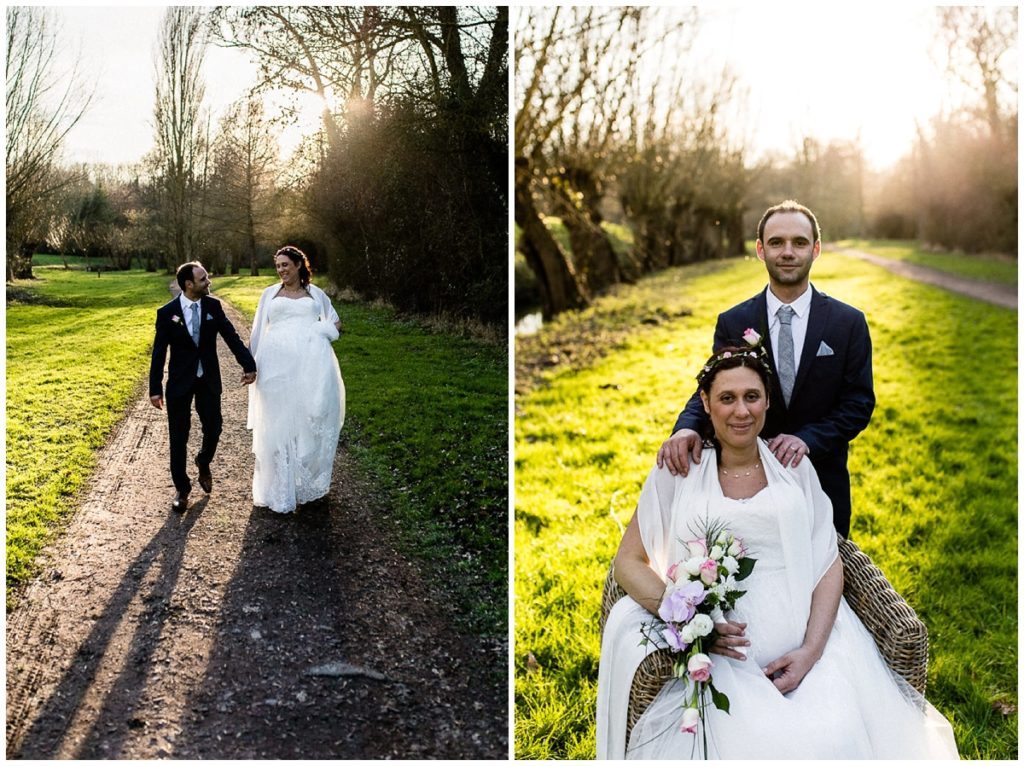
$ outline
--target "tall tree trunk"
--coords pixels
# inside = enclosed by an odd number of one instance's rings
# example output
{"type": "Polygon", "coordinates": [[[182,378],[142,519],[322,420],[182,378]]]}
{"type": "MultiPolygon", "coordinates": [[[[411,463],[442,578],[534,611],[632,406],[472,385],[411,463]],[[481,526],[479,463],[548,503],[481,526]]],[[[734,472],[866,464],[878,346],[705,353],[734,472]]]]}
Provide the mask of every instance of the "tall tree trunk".
{"type": "Polygon", "coordinates": [[[587,219],[586,214],[573,211],[562,216],[562,220],[569,232],[574,264],[578,276],[589,294],[593,294],[611,285],[622,281],[616,255],[607,234],[597,225],[587,219]]]}
{"type": "Polygon", "coordinates": [[[522,230],[520,246],[530,267],[536,275],[542,299],[543,318],[550,319],[563,310],[582,308],[589,304],[589,300],[579,282],[571,263],[545,226],[533,201],[529,186],[528,170],[517,167],[515,191],[515,220],[522,230]]]}
{"type": "Polygon", "coordinates": [[[247,210],[247,249],[249,258],[250,272],[250,276],[258,276],[258,271],[256,263],[256,246],[255,225],[252,202],[250,198],[247,210]]]}

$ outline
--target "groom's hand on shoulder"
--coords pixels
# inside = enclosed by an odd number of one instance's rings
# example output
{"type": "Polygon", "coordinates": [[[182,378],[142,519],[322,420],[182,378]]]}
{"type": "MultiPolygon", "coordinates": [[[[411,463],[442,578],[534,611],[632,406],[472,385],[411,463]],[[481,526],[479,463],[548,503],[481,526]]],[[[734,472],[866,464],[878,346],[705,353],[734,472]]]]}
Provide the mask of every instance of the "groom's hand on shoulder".
{"type": "Polygon", "coordinates": [[[162,395],[155,395],[150,397],[150,400],[153,406],[158,409],[163,409],[163,399],[162,395]]]}
{"type": "Polygon", "coordinates": [[[658,452],[657,459],[658,468],[668,468],[671,474],[687,476],[689,471],[691,456],[694,464],[699,464],[702,450],[702,442],[698,433],[690,429],[680,429],[664,442],[658,452]]]}

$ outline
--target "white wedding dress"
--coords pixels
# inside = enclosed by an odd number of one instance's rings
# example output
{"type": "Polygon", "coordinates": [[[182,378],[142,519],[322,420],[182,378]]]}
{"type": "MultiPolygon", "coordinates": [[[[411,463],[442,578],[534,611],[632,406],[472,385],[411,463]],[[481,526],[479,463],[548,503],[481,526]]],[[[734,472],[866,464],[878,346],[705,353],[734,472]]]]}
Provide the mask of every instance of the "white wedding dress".
{"type": "Polygon", "coordinates": [[[345,412],[345,391],[337,359],[330,343],[339,336],[333,322],[338,318],[326,295],[313,285],[309,286],[310,296],[297,299],[274,298],[281,285],[274,285],[265,290],[258,306],[250,344],[257,365],[257,379],[250,389],[248,427],[252,429],[255,460],[253,479],[253,503],[280,513],[293,512],[298,505],[316,500],[329,493],[334,459],[345,412]]]}
{"type": "MultiPolygon", "coordinates": [[[[801,759],[958,758],[950,723],[886,665],[869,633],[843,599],[824,654],[795,690],[783,696],[760,669],[802,643],[813,587],[838,556],[830,506],[807,460],[797,469],[783,469],[759,440],[770,486],[744,502],[724,497],[719,484],[714,449],[684,479],[655,468],[645,485],[637,510],[642,536],[653,566],[664,571],[670,563],[686,558],[681,541],[693,538],[694,521],[705,517],[724,522],[744,543],[756,561],[732,618],[747,623],[748,648],[745,662],[713,654],[713,683],[730,700],[729,714],[709,706],[707,714],[708,757],[718,759],[801,759]]],[[[648,649],[639,648],[639,625],[653,617],[627,596],[613,607],[603,637],[598,697],[598,758],[622,759],[699,759],[699,737],[679,730],[686,686],[683,680],[670,680],[634,726],[627,746],[625,739],[625,709],[633,673],[648,649]]]]}

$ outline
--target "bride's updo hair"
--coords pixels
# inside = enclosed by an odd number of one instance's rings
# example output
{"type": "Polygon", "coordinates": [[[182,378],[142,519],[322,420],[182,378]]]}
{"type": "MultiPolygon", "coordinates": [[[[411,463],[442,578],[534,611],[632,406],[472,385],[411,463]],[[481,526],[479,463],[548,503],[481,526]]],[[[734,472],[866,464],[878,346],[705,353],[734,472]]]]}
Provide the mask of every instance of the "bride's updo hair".
{"type": "Polygon", "coordinates": [[[299,273],[300,285],[305,289],[310,282],[312,274],[306,254],[301,250],[293,246],[287,245],[278,250],[275,254],[275,258],[280,255],[286,256],[299,267],[299,273]]]}
{"type": "MultiPolygon", "coordinates": [[[[766,397],[770,394],[770,383],[772,372],[768,362],[767,354],[762,345],[741,347],[735,346],[724,347],[706,361],[697,377],[699,389],[710,398],[713,381],[721,371],[743,367],[753,370],[759,377],[763,385],[766,397]]],[[[706,443],[718,444],[714,438],[714,429],[709,417],[704,427],[702,437],[706,443]]]]}
{"type": "Polygon", "coordinates": [[[699,388],[709,395],[713,381],[719,372],[723,370],[745,367],[756,372],[762,381],[766,394],[770,391],[770,378],[772,373],[763,347],[747,347],[729,346],[712,355],[705,363],[697,377],[699,388]]]}

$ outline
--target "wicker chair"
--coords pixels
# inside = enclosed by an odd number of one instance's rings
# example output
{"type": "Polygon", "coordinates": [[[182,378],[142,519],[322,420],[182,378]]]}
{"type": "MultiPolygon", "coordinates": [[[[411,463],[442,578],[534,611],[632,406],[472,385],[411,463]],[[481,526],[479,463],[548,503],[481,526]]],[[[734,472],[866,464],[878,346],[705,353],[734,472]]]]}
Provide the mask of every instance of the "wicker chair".
{"type": "MultiPolygon", "coordinates": [[[[852,542],[840,536],[837,544],[844,568],[844,597],[872,635],[881,654],[892,669],[922,694],[925,690],[928,656],[927,629],[910,606],[891,586],[880,569],[852,542]]],[[[672,664],[670,651],[660,650],[648,656],[636,671],[631,688],[627,718],[627,738],[636,722],[671,675],[672,664]]],[[[600,623],[602,633],[611,607],[625,594],[615,580],[613,565],[609,570],[604,587],[600,623]]]]}

